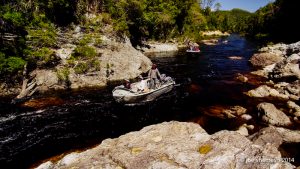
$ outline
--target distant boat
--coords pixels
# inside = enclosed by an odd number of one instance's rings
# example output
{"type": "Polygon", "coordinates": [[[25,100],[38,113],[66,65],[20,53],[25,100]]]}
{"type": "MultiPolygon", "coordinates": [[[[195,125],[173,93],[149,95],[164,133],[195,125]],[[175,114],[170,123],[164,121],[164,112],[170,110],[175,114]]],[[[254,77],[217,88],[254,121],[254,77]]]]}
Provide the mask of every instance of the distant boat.
{"type": "Polygon", "coordinates": [[[201,52],[200,49],[196,50],[192,50],[188,49],[187,51],[186,49],[186,52],[191,53],[200,53],[201,52]]]}
{"type": "Polygon", "coordinates": [[[155,89],[150,89],[146,92],[145,92],[134,90],[135,86],[136,86],[141,82],[132,83],[131,86],[132,89],[128,89],[124,87],[124,85],[116,86],[112,92],[114,98],[117,102],[122,103],[128,104],[145,102],[152,101],[161,95],[171,91],[173,88],[175,84],[175,82],[173,79],[169,77],[160,84],[160,86],[155,89]]]}

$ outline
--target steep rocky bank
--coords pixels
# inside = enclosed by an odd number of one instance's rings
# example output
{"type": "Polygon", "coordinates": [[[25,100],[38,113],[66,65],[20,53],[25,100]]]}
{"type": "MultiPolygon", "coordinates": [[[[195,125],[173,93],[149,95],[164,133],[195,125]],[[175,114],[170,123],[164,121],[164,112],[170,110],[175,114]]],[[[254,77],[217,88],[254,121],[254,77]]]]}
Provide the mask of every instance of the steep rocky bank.
{"type": "MultiPolygon", "coordinates": [[[[61,33],[61,35],[59,36],[68,37],[67,42],[61,42],[60,48],[54,49],[56,57],[59,59],[59,63],[53,68],[46,68],[40,67],[30,73],[38,87],[38,91],[42,92],[50,90],[65,89],[69,88],[74,89],[85,87],[99,87],[106,86],[108,82],[134,78],[141,74],[146,72],[150,69],[151,63],[150,59],[146,57],[143,53],[135,49],[127,38],[120,40],[115,37],[110,35],[107,36],[101,35],[99,44],[96,42],[89,42],[87,45],[95,50],[96,56],[92,63],[87,60],[77,60],[73,61],[71,57],[75,51],[79,41],[91,35],[87,34],[81,27],[77,26],[74,30],[66,33],[61,33]],[[94,64],[92,69],[90,64],[94,64]]],[[[17,95],[21,89],[21,84],[16,86],[10,86],[3,82],[0,86],[0,96],[11,95],[17,95]]],[[[92,37],[91,39],[95,41],[92,37]]]]}
{"type": "Polygon", "coordinates": [[[300,42],[289,44],[277,44],[270,46],[265,47],[259,50],[259,53],[253,55],[250,61],[253,65],[260,69],[251,73],[264,77],[268,80],[265,83],[255,89],[251,90],[246,93],[249,97],[264,99],[262,98],[277,100],[285,104],[276,107],[271,103],[263,103],[257,106],[261,111],[263,113],[262,117],[265,122],[272,125],[287,126],[293,123],[295,124],[299,123],[299,116],[300,82],[300,71],[299,67],[300,59],[300,42]]]}
{"type": "Polygon", "coordinates": [[[70,168],[129,168],[133,169],[150,168],[187,168],[191,169],[206,168],[268,168],[295,168],[289,162],[282,160],[280,152],[278,150],[279,145],[283,143],[283,135],[274,128],[270,127],[265,129],[261,132],[254,135],[250,139],[243,136],[237,132],[224,130],[210,135],[197,124],[191,123],[172,121],[146,127],[139,131],[132,132],[115,139],[106,139],[99,145],[89,150],[79,153],[72,153],[67,155],[58,161],[47,161],[36,168],[41,169],[70,168]]]}

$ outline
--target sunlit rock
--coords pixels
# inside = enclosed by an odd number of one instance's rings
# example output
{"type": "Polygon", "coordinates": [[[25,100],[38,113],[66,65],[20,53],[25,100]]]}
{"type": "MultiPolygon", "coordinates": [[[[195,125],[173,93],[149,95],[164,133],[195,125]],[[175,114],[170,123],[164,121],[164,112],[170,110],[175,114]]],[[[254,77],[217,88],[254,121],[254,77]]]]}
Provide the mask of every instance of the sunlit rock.
{"type": "Polygon", "coordinates": [[[287,105],[290,110],[289,112],[294,116],[296,117],[300,117],[300,106],[296,104],[296,103],[292,101],[288,101],[287,104],[287,105]]]}
{"type": "Polygon", "coordinates": [[[144,47],[140,49],[144,52],[143,53],[147,54],[152,53],[157,53],[172,52],[176,52],[178,51],[178,47],[176,46],[179,46],[175,43],[162,43],[154,42],[156,43],[152,42],[154,43],[147,43],[148,47],[144,47]]]}
{"type": "Polygon", "coordinates": [[[223,113],[229,118],[234,118],[238,116],[242,116],[241,115],[246,113],[247,111],[248,110],[243,107],[239,106],[234,106],[232,107],[231,107],[228,109],[223,110],[222,113],[223,113]]]}
{"type": "Polygon", "coordinates": [[[290,98],[289,95],[290,97],[289,93],[282,93],[277,90],[270,87],[266,85],[262,85],[255,89],[248,91],[246,94],[251,97],[263,98],[264,97],[273,97],[286,100],[290,98]]]}
{"type": "Polygon", "coordinates": [[[248,81],[248,78],[245,76],[239,73],[236,75],[236,79],[244,83],[248,81]]]}
{"type": "Polygon", "coordinates": [[[53,169],[54,168],[54,164],[50,161],[47,162],[42,164],[35,169],[53,169]]]}
{"type": "Polygon", "coordinates": [[[273,140],[265,140],[264,145],[257,144],[237,132],[224,130],[211,135],[207,134],[198,124],[172,121],[146,127],[139,131],[132,132],[115,139],[106,139],[99,146],[77,154],[72,153],[61,160],[53,164],[53,168],[130,168],[134,169],[149,168],[207,168],[222,169],[226,166],[235,166],[235,168],[260,168],[265,169],[274,167],[277,168],[293,168],[294,166],[289,163],[276,161],[269,163],[254,162],[259,158],[272,159],[281,158],[281,154],[277,149],[277,144],[273,145],[273,140]],[[157,139],[152,140],[159,137],[160,141],[156,142],[157,139]]]}
{"type": "Polygon", "coordinates": [[[274,63],[278,63],[278,62],[283,60],[284,58],[284,57],[269,53],[256,53],[258,54],[254,54],[251,58],[250,61],[252,65],[259,67],[263,67],[274,64],[274,63]]]}
{"type": "Polygon", "coordinates": [[[248,131],[247,124],[244,124],[242,125],[238,128],[239,129],[235,131],[238,132],[240,134],[244,136],[248,136],[249,135],[248,131]]]}
{"type": "Polygon", "coordinates": [[[287,126],[291,125],[291,121],[287,115],[283,112],[275,107],[273,104],[269,103],[260,103],[257,107],[261,117],[263,121],[271,125],[280,126],[287,126]]]}
{"type": "Polygon", "coordinates": [[[242,117],[241,118],[247,121],[252,119],[252,116],[248,114],[244,114],[240,116],[242,117]]]}
{"type": "Polygon", "coordinates": [[[276,129],[282,136],[284,142],[289,143],[300,143],[300,131],[298,130],[292,130],[280,127],[276,127],[276,129]]]}
{"type": "Polygon", "coordinates": [[[56,54],[59,58],[63,60],[68,59],[70,58],[72,53],[76,47],[75,45],[71,44],[66,44],[64,45],[60,48],[61,49],[56,50],[56,54]]]}

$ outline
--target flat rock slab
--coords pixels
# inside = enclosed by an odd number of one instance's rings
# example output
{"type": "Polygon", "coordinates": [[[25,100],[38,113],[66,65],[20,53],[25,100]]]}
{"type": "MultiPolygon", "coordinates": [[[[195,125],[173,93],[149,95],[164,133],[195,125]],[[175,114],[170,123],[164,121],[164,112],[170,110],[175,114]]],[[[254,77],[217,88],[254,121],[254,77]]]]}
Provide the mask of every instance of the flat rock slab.
{"type": "Polygon", "coordinates": [[[255,144],[247,138],[236,132],[223,130],[212,135],[207,134],[198,124],[172,121],[159,124],[148,126],[139,131],[129,133],[121,136],[115,139],[106,139],[100,145],[96,147],[80,153],[72,153],[66,156],[59,161],[55,162],[47,162],[39,166],[38,169],[75,168],[97,168],[114,169],[118,168],[139,169],[149,168],[156,169],[188,169],[211,168],[217,169],[230,168],[293,168],[294,166],[286,162],[280,162],[275,159],[280,159],[281,155],[276,146],[270,143],[263,145],[255,144]],[[258,159],[274,160],[267,163],[261,163],[257,161],[258,159]]]}

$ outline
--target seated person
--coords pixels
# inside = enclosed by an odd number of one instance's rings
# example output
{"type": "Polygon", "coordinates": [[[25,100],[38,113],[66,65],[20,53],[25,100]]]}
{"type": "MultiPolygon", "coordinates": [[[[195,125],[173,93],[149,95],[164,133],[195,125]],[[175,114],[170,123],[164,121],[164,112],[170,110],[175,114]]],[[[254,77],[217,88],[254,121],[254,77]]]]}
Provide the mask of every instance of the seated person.
{"type": "Polygon", "coordinates": [[[149,91],[148,84],[148,79],[143,79],[140,75],[139,77],[141,81],[137,84],[136,88],[137,86],[138,91],[144,92],[148,92],[149,91]]]}
{"type": "Polygon", "coordinates": [[[125,79],[124,87],[130,90],[131,88],[131,84],[129,80],[127,79],[125,79]]]}

